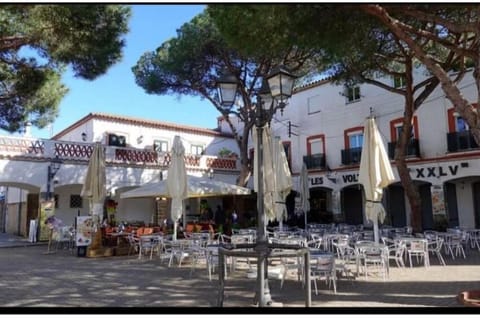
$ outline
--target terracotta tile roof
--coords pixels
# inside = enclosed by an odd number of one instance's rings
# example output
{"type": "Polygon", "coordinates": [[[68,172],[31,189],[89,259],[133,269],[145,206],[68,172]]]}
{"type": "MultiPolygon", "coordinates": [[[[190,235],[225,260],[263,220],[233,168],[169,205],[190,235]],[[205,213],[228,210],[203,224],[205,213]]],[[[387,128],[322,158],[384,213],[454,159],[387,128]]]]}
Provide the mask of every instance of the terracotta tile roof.
{"type": "Polygon", "coordinates": [[[60,138],[67,133],[89,121],[95,119],[122,123],[167,130],[197,134],[226,137],[233,137],[233,135],[229,133],[223,133],[213,129],[208,129],[160,121],[156,121],[139,118],[103,113],[89,113],[89,114],[58,133],[51,138],[55,140],[60,138]]]}
{"type": "Polygon", "coordinates": [[[294,88],[294,94],[299,92],[313,88],[328,83],[332,81],[333,77],[328,77],[321,79],[310,82],[294,88]]]}

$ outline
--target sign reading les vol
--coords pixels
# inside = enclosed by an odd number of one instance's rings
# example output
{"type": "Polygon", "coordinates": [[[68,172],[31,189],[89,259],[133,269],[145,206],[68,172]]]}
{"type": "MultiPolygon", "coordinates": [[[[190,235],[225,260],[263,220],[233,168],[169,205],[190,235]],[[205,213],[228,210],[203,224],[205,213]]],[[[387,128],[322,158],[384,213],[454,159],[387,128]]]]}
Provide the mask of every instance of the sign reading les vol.
{"type": "Polygon", "coordinates": [[[322,185],[323,183],[323,177],[313,177],[315,178],[311,178],[310,181],[312,186],[317,185],[322,185]]]}
{"type": "Polygon", "coordinates": [[[344,175],[342,176],[344,184],[345,183],[349,183],[358,182],[358,178],[359,174],[357,173],[355,174],[350,174],[344,175]]]}

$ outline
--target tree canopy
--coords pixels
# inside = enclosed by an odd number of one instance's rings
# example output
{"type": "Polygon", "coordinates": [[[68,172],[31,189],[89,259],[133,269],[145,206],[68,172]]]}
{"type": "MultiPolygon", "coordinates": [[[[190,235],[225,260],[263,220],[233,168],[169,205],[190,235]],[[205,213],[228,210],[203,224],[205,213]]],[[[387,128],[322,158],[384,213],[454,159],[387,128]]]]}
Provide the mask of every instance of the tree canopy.
{"type": "Polygon", "coordinates": [[[250,129],[255,125],[255,118],[251,116],[255,110],[256,95],[261,86],[263,78],[276,66],[282,64],[287,66],[294,72],[301,72],[314,56],[311,51],[302,51],[291,47],[284,50],[265,52],[254,55],[248,55],[241,50],[232,48],[218,31],[210,16],[209,12],[203,12],[177,30],[177,36],[163,43],[154,51],[144,53],[132,69],[137,84],[151,94],[166,94],[189,95],[197,96],[209,100],[229,124],[239,147],[242,168],[238,184],[243,185],[247,182],[250,172],[250,163],[248,159],[248,145],[250,129]],[[238,102],[230,109],[224,108],[218,100],[216,83],[220,76],[225,70],[235,76],[239,85],[238,102]],[[239,130],[231,122],[232,115],[243,123],[243,127],[239,130]]]}
{"type": "Polygon", "coordinates": [[[92,80],[106,72],[110,66],[120,61],[125,43],[123,37],[128,31],[128,21],[131,13],[129,7],[116,5],[49,5],[12,4],[0,6],[0,128],[12,132],[17,131],[27,120],[37,127],[43,127],[54,120],[57,115],[60,102],[68,90],[61,82],[61,75],[69,64],[77,77],[92,80]]]}
{"type": "Polygon", "coordinates": [[[480,50],[479,14],[480,6],[476,4],[465,4],[460,6],[448,5],[422,4],[424,5],[406,5],[398,7],[387,5],[383,6],[377,5],[362,5],[362,10],[375,17],[400,39],[404,45],[414,52],[416,58],[423,63],[428,70],[438,79],[447,98],[451,101],[455,108],[468,124],[471,132],[477,143],[480,143],[480,115],[476,109],[480,100],[480,50]],[[438,55],[431,51],[425,49],[416,41],[419,37],[428,39],[435,47],[442,47],[444,51],[448,52],[448,56],[456,56],[458,61],[458,68],[462,71],[468,66],[473,66],[473,76],[475,80],[477,89],[477,101],[473,102],[464,98],[461,91],[457,86],[456,79],[451,77],[450,70],[445,68],[442,64],[444,56],[438,55]],[[408,18],[412,18],[423,23],[423,27],[418,27],[411,24],[408,18]]]}
{"type": "Polygon", "coordinates": [[[316,66],[338,84],[351,85],[357,83],[369,83],[405,97],[404,117],[402,134],[398,138],[395,158],[403,186],[409,199],[413,217],[412,221],[415,231],[421,227],[420,197],[413,185],[405,161],[406,149],[411,138],[412,120],[415,111],[438,85],[441,79],[429,65],[425,80],[415,83],[413,77],[415,68],[426,62],[419,52],[432,58],[436,67],[444,72],[457,71],[455,78],[449,80],[452,84],[461,79],[465,73],[468,61],[475,58],[475,38],[466,34],[475,32],[475,7],[465,7],[430,5],[389,5],[323,4],[300,4],[296,5],[259,5],[249,6],[247,10],[239,6],[219,6],[213,5],[209,7],[221,32],[232,46],[254,55],[267,51],[282,50],[286,47],[291,46],[322,53],[322,65],[316,66]],[[380,74],[394,78],[402,78],[405,85],[398,88],[376,75],[380,74]],[[239,29],[232,26],[230,21],[243,17],[239,29]],[[248,14],[242,15],[245,10],[248,14]]]}

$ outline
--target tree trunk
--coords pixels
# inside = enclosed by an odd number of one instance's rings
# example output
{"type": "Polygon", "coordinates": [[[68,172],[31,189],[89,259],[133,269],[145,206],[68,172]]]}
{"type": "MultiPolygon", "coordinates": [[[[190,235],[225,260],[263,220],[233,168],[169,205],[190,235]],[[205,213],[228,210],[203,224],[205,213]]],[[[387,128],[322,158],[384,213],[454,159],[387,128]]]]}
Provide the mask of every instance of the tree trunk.
{"type": "Polygon", "coordinates": [[[245,188],[252,173],[252,162],[249,158],[249,154],[248,145],[250,128],[253,126],[253,122],[249,122],[243,121],[244,125],[243,132],[240,134],[232,123],[230,119],[227,114],[223,114],[225,120],[226,120],[230,127],[240,152],[239,156],[240,160],[240,172],[237,178],[236,184],[245,188]]]}
{"type": "Polygon", "coordinates": [[[400,180],[407,196],[408,201],[410,205],[410,223],[414,232],[422,232],[422,210],[420,194],[417,187],[413,182],[407,167],[406,159],[408,147],[413,136],[413,114],[415,110],[415,105],[413,83],[413,68],[412,57],[409,56],[405,62],[405,78],[406,82],[405,93],[405,103],[403,121],[403,129],[399,139],[395,158],[397,165],[398,175],[400,176],[400,180]]]}
{"type": "Polygon", "coordinates": [[[396,160],[397,168],[402,185],[404,189],[410,205],[411,210],[410,219],[411,224],[413,232],[422,232],[422,225],[421,204],[421,200],[420,195],[418,191],[418,187],[413,183],[410,177],[409,171],[405,163],[405,159],[396,160]]]}
{"type": "Polygon", "coordinates": [[[406,82],[405,93],[405,100],[403,124],[401,133],[397,140],[397,144],[395,152],[395,159],[401,183],[403,187],[410,205],[411,211],[410,220],[412,228],[414,232],[421,232],[422,225],[421,204],[421,198],[417,187],[412,180],[406,162],[407,149],[412,137],[413,128],[412,124],[415,103],[414,105],[413,79],[412,60],[413,59],[406,59],[405,66],[405,78],[406,82]]]}
{"type": "Polygon", "coordinates": [[[403,124],[403,129],[396,146],[395,153],[395,160],[400,180],[410,205],[411,210],[410,219],[412,228],[414,232],[421,232],[422,225],[421,204],[421,200],[418,188],[413,182],[411,178],[410,173],[405,160],[407,147],[410,140],[411,124],[411,112],[410,115],[410,121],[406,113],[403,124]]]}
{"type": "Polygon", "coordinates": [[[252,170],[252,162],[249,158],[249,152],[248,148],[249,134],[248,134],[250,130],[244,130],[243,135],[237,141],[240,151],[240,173],[237,179],[237,185],[244,187],[246,186],[251,175],[252,170]]]}

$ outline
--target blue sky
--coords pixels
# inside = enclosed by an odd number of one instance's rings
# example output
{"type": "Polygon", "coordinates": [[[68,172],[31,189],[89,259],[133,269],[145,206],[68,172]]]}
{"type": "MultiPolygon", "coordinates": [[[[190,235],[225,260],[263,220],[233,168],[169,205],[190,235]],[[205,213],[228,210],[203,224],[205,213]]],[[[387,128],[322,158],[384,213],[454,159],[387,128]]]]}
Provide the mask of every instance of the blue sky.
{"type": "Polygon", "coordinates": [[[143,89],[136,85],[131,69],[143,53],[154,50],[165,41],[176,36],[176,30],[204,10],[205,5],[184,5],[146,4],[146,5],[132,5],[132,16],[129,23],[130,31],[126,36],[126,44],[122,61],[111,67],[106,74],[93,81],[88,81],[73,77],[69,71],[63,77],[64,84],[69,88],[69,92],[61,102],[59,116],[50,128],[40,129],[33,128],[32,133],[35,137],[48,138],[64,129],[74,122],[91,112],[102,112],[148,119],[209,128],[215,128],[217,123],[216,118],[221,114],[207,101],[196,97],[182,96],[179,101],[176,96],[147,95],[143,89]]]}

